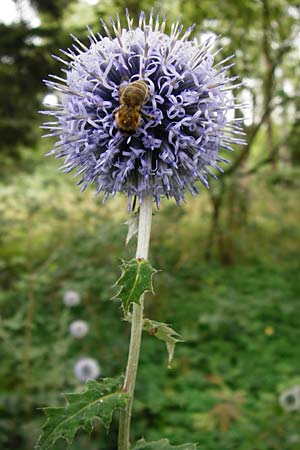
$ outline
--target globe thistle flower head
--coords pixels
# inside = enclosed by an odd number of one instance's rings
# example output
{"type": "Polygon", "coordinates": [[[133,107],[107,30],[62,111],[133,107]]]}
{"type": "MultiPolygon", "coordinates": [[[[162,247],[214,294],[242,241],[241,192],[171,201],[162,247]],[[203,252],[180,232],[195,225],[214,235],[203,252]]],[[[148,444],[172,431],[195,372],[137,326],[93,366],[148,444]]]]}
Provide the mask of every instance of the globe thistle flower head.
{"type": "Polygon", "coordinates": [[[289,412],[293,411],[300,410],[300,385],[296,385],[288,389],[283,392],[282,393],[279,398],[279,402],[281,406],[285,411],[289,412]]]}
{"type": "Polygon", "coordinates": [[[227,75],[231,63],[227,64],[231,57],[215,64],[215,56],[219,51],[212,51],[217,39],[211,38],[200,44],[197,39],[189,40],[193,26],[184,31],[179,22],[172,24],[170,34],[165,33],[166,19],[160,20],[151,13],[148,20],[142,11],[136,28],[127,11],[127,29],[122,28],[119,18],[115,22],[111,19],[111,28],[101,21],[106,36],[95,34],[89,29],[89,46],[84,45],[75,36],[73,47],[62,53],[67,60],[54,56],[64,64],[64,77],[50,76],[55,81],[45,81],[48,87],[60,93],[60,103],[55,110],[43,112],[56,117],[56,122],[46,122],[44,127],[51,132],[45,136],[54,136],[58,139],[50,154],[65,158],[63,170],[67,172],[75,171],[83,190],[90,184],[95,184],[97,193],[103,192],[104,199],[119,192],[127,195],[130,203],[132,198],[137,196],[140,203],[145,195],[152,195],[159,207],[161,197],[173,197],[179,205],[188,191],[194,195],[198,192],[195,183],[199,181],[208,188],[208,175],[215,177],[213,168],[222,171],[219,164],[228,161],[219,154],[221,149],[231,150],[232,143],[243,144],[239,119],[229,120],[228,113],[241,106],[235,104],[231,91],[242,84],[231,84],[237,79],[227,75]]]}
{"type": "Polygon", "coordinates": [[[80,294],[76,291],[73,290],[69,290],[65,292],[63,296],[63,302],[66,306],[70,307],[77,306],[80,302],[80,294]]]}
{"type": "Polygon", "coordinates": [[[69,328],[71,336],[72,336],[77,339],[81,339],[87,335],[89,328],[89,327],[86,321],[80,320],[76,320],[71,323],[69,328]]]}
{"type": "Polygon", "coordinates": [[[74,368],[74,374],[77,379],[82,382],[85,382],[89,380],[97,379],[100,375],[101,371],[100,367],[98,363],[95,359],[88,357],[85,357],[81,358],[75,363],[74,368]]]}

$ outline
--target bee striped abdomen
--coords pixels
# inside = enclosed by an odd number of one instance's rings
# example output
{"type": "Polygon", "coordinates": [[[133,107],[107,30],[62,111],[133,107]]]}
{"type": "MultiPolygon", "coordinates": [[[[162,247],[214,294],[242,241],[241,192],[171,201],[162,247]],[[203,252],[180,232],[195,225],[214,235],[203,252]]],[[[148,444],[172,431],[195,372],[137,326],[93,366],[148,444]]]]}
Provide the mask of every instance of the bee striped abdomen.
{"type": "Polygon", "coordinates": [[[125,103],[128,107],[142,107],[146,100],[148,95],[148,87],[144,81],[140,80],[138,80],[127,85],[124,89],[120,99],[121,103],[125,103]]]}

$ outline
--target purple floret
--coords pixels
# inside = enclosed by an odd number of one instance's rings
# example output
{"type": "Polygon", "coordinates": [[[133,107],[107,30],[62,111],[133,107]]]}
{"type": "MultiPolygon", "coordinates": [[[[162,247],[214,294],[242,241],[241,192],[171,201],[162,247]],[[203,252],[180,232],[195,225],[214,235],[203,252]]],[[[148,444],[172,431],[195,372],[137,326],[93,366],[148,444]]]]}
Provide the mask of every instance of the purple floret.
{"type": "Polygon", "coordinates": [[[95,35],[89,30],[90,46],[86,47],[75,36],[73,48],[62,52],[70,61],[55,57],[65,64],[65,79],[53,76],[54,81],[46,81],[47,86],[60,92],[60,104],[55,110],[44,112],[56,116],[57,122],[48,122],[43,126],[51,132],[47,135],[56,136],[58,140],[50,154],[65,158],[63,170],[68,173],[75,169],[84,190],[89,184],[95,184],[98,193],[103,191],[104,199],[119,192],[127,194],[129,201],[136,195],[141,203],[145,195],[153,195],[158,207],[161,197],[174,197],[178,204],[185,199],[185,192],[189,191],[194,195],[198,192],[195,183],[199,181],[208,188],[208,175],[214,176],[212,169],[222,170],[218,163],[227,161],[218,154],[221,149],[231,150],[231,143],[245,143],[238,135],[243,134],[238,124],[240,119],[228,120],[228,111],[237,109],[230,91],[241,84],[231,85],[236,78],[227,76],[229,58],[215,65],[212,50],[215,42],[212,38],[200,45],[196,39],[188,40],[193,27],[184,32],[178,21],[172,25],[170,35],[165,33],[166,20],[154,20],[151,13],[148,23],[142,11],[137,28],[133,28],[131,19],[127,13],[128,29],[122,29],[118,17],[116,23],[111,22],[113,32],[102,22],[106,36],[95,35]],[[140,79],[144,80],[149,89],[149,98],[142,108],[145,113],[135,133],[128,135],[118,129],[114,112],[120,104],[119,87],[140,79]]]}

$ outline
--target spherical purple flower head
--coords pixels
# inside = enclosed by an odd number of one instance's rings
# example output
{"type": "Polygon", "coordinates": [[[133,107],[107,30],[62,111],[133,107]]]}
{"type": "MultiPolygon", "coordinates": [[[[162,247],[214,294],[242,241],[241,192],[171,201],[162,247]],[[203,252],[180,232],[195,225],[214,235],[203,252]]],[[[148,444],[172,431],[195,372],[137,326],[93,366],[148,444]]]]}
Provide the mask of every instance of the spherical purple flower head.
{"type": "Polygon", "coordinates": [[[98,363],[95,359],[87,357],[82,357],[75,363],[74,368],[74,374],[76,378],[83,382],[85,382],[89,380],[96,379],[98,378],[101,372],[101,371],[100,367],[98,363]]]}
{"type": "Polygon", "coordinates": [[[71,290],[69,290],[65,292],[63,296],[63,301],[65,305],[70,307],[77,306],[80,302],[80,295],[77,291],[71,290]]]}
{"type": "Polygon", "coordinates": [[[279,402],[283,409],[288,412],[298,410],[300,410],[300,385],[296,385],[285,391],[280,395],[279,400],[279,402]]]}
{"type": "Polygon", "coordinates": [[[87,332],[88,334],[89,327],[86,321],[80,320],[74,320],[70,325],[69,329],[72,336],[77,339],[81,339],[86,336],[87,332]]]}
{"type": "Polygon", "coordinates": [[[152,12],[148,21],[142,11],[137,28],[133,28],[132,21],[126,12],[128,29],[122,29],[118,16],[116,23],[111,19],[112,31],[102,22],[106,36],[96,35],[89,29],[90,46],[86,47],[76,38],[72,49],[62,52],[70,61],[55,57],[66,65],[65,74],[67,79],[51,76],[58,81],[46,81],[46,85],[61,92],[61,103],[55,111],[48,112],[57,117],[57,122],[49,122],[44,125],[58,141],[50,153],[65,158],[64,171],[69,172],[75,169],[84,190],[91,182],[96,184],[98,192],[103,191],[104,199],[119,192],[127,194],[130,204],[132,197],[137,195],[140,203],[145,195],[152,195],[159,207],[161,197],[174,197],[179,205],[186,191],[197,194],[196,182],[200,181],[208,188],[208,175],[215,177],[210,168],[221,170],[219,162],[229,162],[219,155],[220,148],[231,150],[231,143],[244,143],[237,135],[242,131],[236,122],[229,125],[228,112],[237,108],[230,91],[241,84],[230,85],[237,77],[230,78],[226,74],[230,65],[224,65],[231,57],[214,65],[214,57],[219,51],[211,53],[216,39],[211,38],[200,45],[196,39],[188,40],[193,28],[182,31],[183,27],[177,22],[172,25],[170,35],[165,33],[166,19],[153,21],[152,12]],[[130,134],[120,130],[115,113],[123,100],[119,90],[138,80],[142,80],[148,88],[148,96],[141,105],[139,125],[130,134]]]}

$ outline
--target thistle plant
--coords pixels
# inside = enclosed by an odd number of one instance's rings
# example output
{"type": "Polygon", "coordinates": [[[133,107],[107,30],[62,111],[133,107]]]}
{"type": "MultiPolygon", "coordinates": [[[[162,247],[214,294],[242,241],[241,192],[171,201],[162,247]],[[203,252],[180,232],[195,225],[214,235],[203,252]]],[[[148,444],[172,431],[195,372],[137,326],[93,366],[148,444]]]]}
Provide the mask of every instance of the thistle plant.
{"type": "MultiPolygon", "coordinates": [[[[121,301],[125,319],[132,324],[127,366],[124,378],[87,381],[84,392],[66,395],[67,405],[61,408],[46,408],[47,420],[36,448],[44,450],[51,447],[61,437],[71,442],[78,428],[91,429],[94,417],[99,417],[108,427],[115,408],[120,410],[119,421],[118,450],[136,449],[189,450],[197,449],[194,443],[174,447],[165,439],[150,443],[142,440],[135,444],[130,441],[132,406],[143,330],[165,342],[171,364],[176,342],[181,340],[179,334],[166,324],[144,317],[144,293],[152,290],[152,279],[155,272],[148,260],[153,204],[159,209],[162,198],[174,198],[178,205],[185,201],[185,193],[198,194],[197,181],[208,188],[208,176],[216,178],[216,171],[223,171],[219,164],[228,162],[220,153],[221,149],[232,150],[232,144],[243,144],[242,131],[239,125],[240,119],[229,113],[240,106],[235,103],[232,90],[242,85],[227,73],[232,64],[230,56],[215,64],[215,57],[222,49],[214,50],[217,39],[212,37],[200,45],[197,39],[189,39],[194,27],[184,30],[179,22],[172,24],[170,34],[166,33],[166,19],[154,18],[151,12],[148,18],[142,11],[136,26],[126,11],[127,27],[123,29],[119,17],[108,26],[101,20],[104,34],[95,34],[89,29],[89,46],[84,45],[75,36],[73,47],[62,52],[63,56],[55,56],[63,65],[64,77],[50,76],[51,80],[46,80],[47,86],[59,92],[60,104],[53,110],[43,112],[55,117],[56,121],[44,123],[44,127],[58,140],[50,154],[64,158],[63,172],[75,171],[83,191],[90,183],[95,186],[97,193],[102,193],[103,200],[119,192],[127,196],[129,211],[138,206],[137,245],[136,258],[123,262],[122,274],[117,283],[119,290],[117,296],[121,301]]],[[[130,221],[129,235],[134,234],[134,223],[130,221]]]]}
{"type": "Polygon", "coordinates": [[[71,336],[77,339],[81,339],[87,335],[89,328],[88,323],[82,320],[76,320],[71,323],[69,328],[71,336]]]}
{"type": "Polygon", "coordinates": [[[98,362],[95,359],[87,357],[82,357],[84,358],[81,358],[75,363],[74,368],[74,374],[76,378],[83,382],[85,382],[89,380],[97,379],[99,376],[101,372],[98,362]]]}
{"type": "Polygon", "coordinates": [[[65,292],[63,298],[63,303],[67,306],[71,308],[80,304],[80,294],[76,291],[71,290],[65,292]]]}

